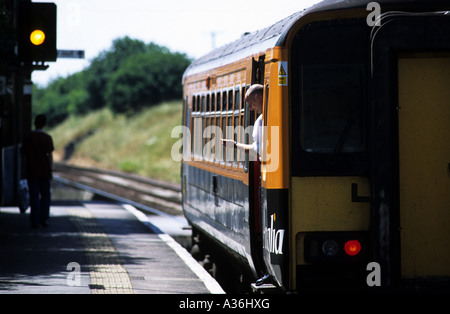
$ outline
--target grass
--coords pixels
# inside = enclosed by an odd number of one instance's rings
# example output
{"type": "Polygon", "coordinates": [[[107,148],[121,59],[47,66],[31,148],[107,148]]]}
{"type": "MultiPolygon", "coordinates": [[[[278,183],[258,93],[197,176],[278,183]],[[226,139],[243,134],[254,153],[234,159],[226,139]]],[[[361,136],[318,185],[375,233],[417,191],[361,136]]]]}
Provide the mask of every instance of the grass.
{"type": "Polygon", "coordinates": [[[105,169],[125,171],[156,179],[172,182],[180,182],[180,164],[172,159],[171,154],[172,145],[180,139],[171,137],[172,128],[181,124],[182,110],[182,101],[174,101],[160,104],[144,110],[133,116],[115,115],[108,109],[104,109],[94,112],[82,117],[74,116],[70,117],[60,125],[48,131],[52,135],[55,145],[55,160],[61,161],[64,156],[64,147],[71,142],[76,142],[73,156],[69,159],[67,163],[82,166],[92,166],[105,169]]]}

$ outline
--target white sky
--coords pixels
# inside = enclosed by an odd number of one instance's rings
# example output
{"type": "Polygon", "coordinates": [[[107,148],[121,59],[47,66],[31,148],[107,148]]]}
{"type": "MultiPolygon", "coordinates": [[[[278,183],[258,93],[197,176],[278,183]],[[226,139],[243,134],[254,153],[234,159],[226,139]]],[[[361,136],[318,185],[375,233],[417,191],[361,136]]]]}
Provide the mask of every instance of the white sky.
{"type": "Polygon", "coordinates": [[[57,6],[57,48],[63,50],[85,50],[85,59],[59,59],[55,62],[49,62],[50,68],[46,71],[34,71],[32,77],[34,83],[43,86],[57,77],[63,77],[81,70],[87,67],[92,59],[98,55],[100,51],[110,48],[114,39],[128,35],[131,38],[141,40],[146,43],[153,42],[159,45],[168,47],[171,51],[186,53],[189,57],[197,58],[209,52],[213,46],[213,33],[215,33],[215,46],[218,47],[237,39],[245,32],[251,32],[268,26],[319,1],[319,0],[230,0],[223,1],[213,0],[95,0],[50,0],[42,1],[36,0],[32,2],[55,2],[57,6]]]}

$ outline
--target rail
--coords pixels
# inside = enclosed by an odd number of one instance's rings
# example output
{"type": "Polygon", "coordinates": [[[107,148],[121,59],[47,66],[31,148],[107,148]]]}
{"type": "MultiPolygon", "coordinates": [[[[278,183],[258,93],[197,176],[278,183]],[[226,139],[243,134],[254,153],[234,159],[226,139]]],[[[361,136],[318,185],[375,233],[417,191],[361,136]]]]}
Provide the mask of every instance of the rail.
{"type": "Polygon", "coordinates": [[[59,163],[54,163],[53,168],[55,178],[65,180],[84,185],[110,195],[113,195],[131,201],[136,204],[140,204],[149,209],[156,209],[152,212],[158,214],[164,213],[171,215],[182,215],[181,198],[181,187],[177,184],[156,180],[122,172],[75,166],[59,163]]]}

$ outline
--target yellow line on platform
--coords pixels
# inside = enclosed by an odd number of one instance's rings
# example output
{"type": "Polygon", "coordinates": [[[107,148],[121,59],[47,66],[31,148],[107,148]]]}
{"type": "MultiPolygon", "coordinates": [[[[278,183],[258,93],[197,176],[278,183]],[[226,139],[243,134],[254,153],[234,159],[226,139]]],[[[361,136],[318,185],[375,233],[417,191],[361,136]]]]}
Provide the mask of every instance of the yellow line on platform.
{"type": "Polygon", "coordinates": [[[68,210],[71,218],[78,230],[83,244],[89,269],[91,282],[90,287],[93,294],[133,294],[134,292],[129,276],[122,264],[119,256],[109,237],[105,234],[88,209],[76,208],[68,210]]]}

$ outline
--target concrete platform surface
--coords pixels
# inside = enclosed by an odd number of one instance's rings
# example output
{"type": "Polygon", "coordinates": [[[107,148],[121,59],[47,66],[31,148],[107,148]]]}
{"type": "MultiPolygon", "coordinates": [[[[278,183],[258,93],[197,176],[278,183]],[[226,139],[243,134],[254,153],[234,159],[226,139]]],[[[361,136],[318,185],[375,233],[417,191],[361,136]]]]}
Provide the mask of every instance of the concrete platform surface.
{"type": "Polygon", "coordinates": [[[222,289],[212,277],[191,257],[189,253],[170,237],[153,226],[146,216],[131,206],[100,201],[66,201],[54,203],[51,208],[50,226],[31,229],[28,212],[21,215],[18,208],[8,207],[0,207],[0,294],[134,294],[198,294],[223,293],[222,289]]]}

